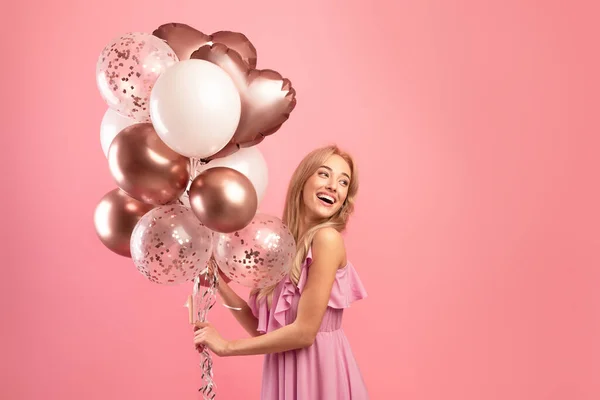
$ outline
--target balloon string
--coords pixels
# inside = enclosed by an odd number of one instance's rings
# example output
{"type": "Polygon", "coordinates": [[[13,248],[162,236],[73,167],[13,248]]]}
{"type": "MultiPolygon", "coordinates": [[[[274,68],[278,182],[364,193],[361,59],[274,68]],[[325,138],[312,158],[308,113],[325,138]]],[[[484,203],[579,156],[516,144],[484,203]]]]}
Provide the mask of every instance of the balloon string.
{"type": "MultiPolygon", "coordinates": [[[[194,309],[197,310],[197,317],[200,322],[206,322],[208,313],[216,303],[219,274],[217,272],[217,268],[212,258],[209,262],[209,267],[204,269],[195,280],[193,293],[194,301],[194,309]],[[199,296],[200,286],[200,277],[203,276],[208,285],[206,288],[201,290],[201,294],[199,296]]],[[[199,390],[202,394],[204,400],[213,400],[216,396],[216,385],[213,379],[213,361],[211,355],[205,345],[201,353],[201,358],[200,367],[202,372],[201,377],[201,386],[199,390]]]]}
{"type": "MultiPolygon", "coordinates": [[[[193,294],[194,300],[194,310],[197,310],[197,319],[201,322],[207,321],[208,312],[212,309],[215,304],[217,299],[218,279],[219,279],[218,268],[212,257],[209,261],[209,267],[204,269],[196,279],[194,283],[194,290],[193,294]],[[201,290],[200,280],[202,276],[207,284],[207,288],[201,290]],[[199,295],[200,289],[202,293],[199,295]]],[[[201,353],[201,360],[199,365],[201,369],[201,386],[199,390],[202,394],[204,400],[213,400],[216,396],[216,384],[213,379],[213,362],[212,357],[205,345],[201,353]]],[[[197,158],[190,158],[190,183],[195,179],[198,174],[198,167],[207,163],[197,158]]],[[[184,195],[190,197],[187,189],[184,195]]]]}
{"type": "Polygon", "coordinates": [[[177,203],[186,207],[190,207],[189,200],[189,189],[191,184],[198,174],[198,167],[205,165],[208,163],[199,159],[191,157],[189,162],[190,168],[190,174],[188,183],[186,189],[181,196],[181,197],[177,199],[177,203]],[[186,199],[187,201],[185,202],[181,199],[186,199]]]}
{"type": "Polygon", "coordinates": [[[190,158],[190,168],[191,166],[190,181],[192,181],[198,175],[197,172],[198,167],[208,164],[208,162],[195,158],[191,157],[193,158],[190,158]]]}

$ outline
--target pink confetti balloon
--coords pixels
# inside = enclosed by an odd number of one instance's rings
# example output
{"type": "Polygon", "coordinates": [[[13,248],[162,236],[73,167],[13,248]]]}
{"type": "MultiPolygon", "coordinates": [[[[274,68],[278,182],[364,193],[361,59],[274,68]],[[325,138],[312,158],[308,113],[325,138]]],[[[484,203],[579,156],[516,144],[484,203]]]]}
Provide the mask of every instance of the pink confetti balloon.
{"type": "Polygon", "coordinates": [[[166,205],[155,208],[143,216],[133,230],[130,246],[132,259],[138,270],[152,282],[160,284],[175,285],[193,280],[206,266],[212,252],[212,232],[200,222],[189,208],[179,205],[166,205]]]}
{"type": "Polygon", "coordinates": [[[111,109],[127,117],[139,122],[150,122],[149,101],[151,91],[157,79],[164,70],[176,63],[178,59],[173,50],[162,40],[150,34],[133,32],[129,33],[114,40],[105,47],[99,57],[96,68],[96,75],[97,85],[101,95],[111,109]]]}
{"type": "Polygon", "coordinates": [[[296,250],[295,242],[291,233],[281,220],[275,217],[258,213],[250,224],[240,231],[228,234],[214,233],[214,257],[221,271],[230,279],[244,286],[256,289],[276,284],[289,273],[296,250]]]}

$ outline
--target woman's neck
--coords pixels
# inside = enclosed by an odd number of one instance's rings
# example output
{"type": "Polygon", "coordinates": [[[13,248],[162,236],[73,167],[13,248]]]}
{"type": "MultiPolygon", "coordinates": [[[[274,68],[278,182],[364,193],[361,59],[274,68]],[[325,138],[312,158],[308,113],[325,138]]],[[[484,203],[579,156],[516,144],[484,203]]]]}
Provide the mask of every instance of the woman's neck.
{"type": "Polygon", "coordinates": [[[300,220],[300,221],[298,229],[298,240],[303,237],[303,236],[309,228],[310,226],[309,222],[308,222],[306,217],[305,217],[300,220]]]}
{"type": "Polygon", "coordinates": [[[300,220],[300,222],[298,232],[298,239],[302,238],[306,233],[309,230],[313,227],[320,224],[321,223],[325,222],[325,220],[320,221],[316,221],[311,219],[306,215],[304,215],[300,220]]]}

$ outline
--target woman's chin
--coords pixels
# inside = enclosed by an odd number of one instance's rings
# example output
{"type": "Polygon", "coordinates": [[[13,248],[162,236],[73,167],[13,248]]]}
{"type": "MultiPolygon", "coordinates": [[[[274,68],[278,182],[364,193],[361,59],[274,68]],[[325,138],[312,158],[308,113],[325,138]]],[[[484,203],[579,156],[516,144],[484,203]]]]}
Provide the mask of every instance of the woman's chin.
{"type": "Polygon", "coordinates": [[[329,219],[335,214],[335,210],[333,209],[328,209],[330,208],[323,209],[323,207],[319,207],[319,209],[312,210],[311,215],[312,216],[311,220],[315,221],[324,222],[324,221],[329,219]]]}

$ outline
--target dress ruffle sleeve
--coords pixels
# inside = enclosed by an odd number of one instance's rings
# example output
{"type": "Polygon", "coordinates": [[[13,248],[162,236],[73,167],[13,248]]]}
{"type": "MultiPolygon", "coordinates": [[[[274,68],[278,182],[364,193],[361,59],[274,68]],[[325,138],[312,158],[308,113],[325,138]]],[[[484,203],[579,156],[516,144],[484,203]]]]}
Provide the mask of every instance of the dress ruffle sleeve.
{"type": "MultiPolygon", "coordinates": [[[[332,308],[341,309],[350,307],[351,303],[363,299],[367,297],[367,293],[353,265],[349,262],[345,267],[338,269],[328,302],[328,306],[332,308]]],[[[302,268],[297,288],[287,276],[282,284],[282,292],[274,308],[274,320],[278,326],[273,328],[279,328],[286,325],[287,314],[291,307],[295,292],[297,291],[301,294],[306,284],[309,268],[312,262],[312,252],[310,249],[302,268]]],[[[258,309],[258,315],[259,321],[261,314],[269,315],[266,311],[261,313],[261,306],[258,309]]],[[[266,301],[261,301],[264,305],[266,310],[266,301]]],[[[259,327],[264,325],[259,322],[259,327]]]]}

